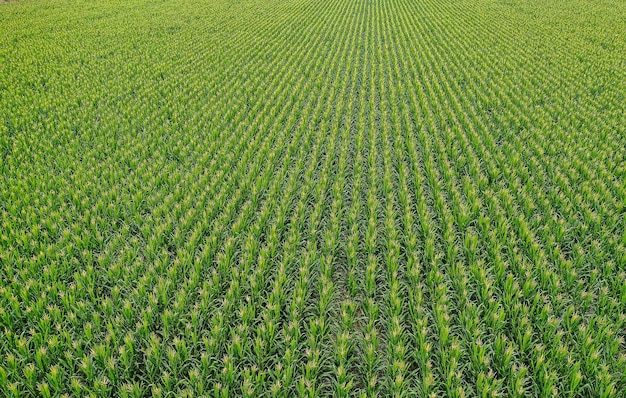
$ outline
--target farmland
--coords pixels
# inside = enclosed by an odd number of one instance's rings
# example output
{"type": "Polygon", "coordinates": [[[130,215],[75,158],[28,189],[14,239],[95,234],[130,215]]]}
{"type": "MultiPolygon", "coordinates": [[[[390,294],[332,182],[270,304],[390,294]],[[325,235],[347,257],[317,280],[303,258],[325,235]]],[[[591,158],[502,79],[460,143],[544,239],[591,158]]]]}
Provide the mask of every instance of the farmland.
{"type": "Polygon", "coordinates": [[[626,397],[626,2],[618,0],[529,1],[515,0],[204,0],[24,0],[0,4],[0,396],[263,397],[441,397],[626,397]]]}

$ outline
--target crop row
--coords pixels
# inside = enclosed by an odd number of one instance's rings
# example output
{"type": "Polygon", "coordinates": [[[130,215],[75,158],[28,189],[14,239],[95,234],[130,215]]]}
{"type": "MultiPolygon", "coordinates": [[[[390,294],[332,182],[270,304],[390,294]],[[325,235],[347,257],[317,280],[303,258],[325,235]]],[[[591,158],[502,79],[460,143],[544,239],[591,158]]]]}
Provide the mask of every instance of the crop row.
{"type": "Polygon", "coordinates": [[[614,33],[624,28],[626,7],[618,1],[573,1],[559,7],[546,3],[430,0],[422,1],[271,0],[154,2],[109,0],[96,3],[24,0],[0,5],[0,391],[7,396],[286,396],[451,396],[576,396],[618,397],[626,392],[626,136],[624,38],[614,33]]]}

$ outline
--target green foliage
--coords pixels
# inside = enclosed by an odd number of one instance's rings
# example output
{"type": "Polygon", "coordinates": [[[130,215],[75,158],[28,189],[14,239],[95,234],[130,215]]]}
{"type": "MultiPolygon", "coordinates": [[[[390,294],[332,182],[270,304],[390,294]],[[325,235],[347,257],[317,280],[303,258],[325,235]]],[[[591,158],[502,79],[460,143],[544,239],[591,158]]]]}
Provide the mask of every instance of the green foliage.
{"type": "Polygon", "coordinates": [[[121,396],[422,397],[621,397],[626,395],[626,173],[626,3],[617,0],[568,2],[409,0],[244,0],[118,1],[25,0],[0,4],[0,395],[11,397],[121,396]]]}

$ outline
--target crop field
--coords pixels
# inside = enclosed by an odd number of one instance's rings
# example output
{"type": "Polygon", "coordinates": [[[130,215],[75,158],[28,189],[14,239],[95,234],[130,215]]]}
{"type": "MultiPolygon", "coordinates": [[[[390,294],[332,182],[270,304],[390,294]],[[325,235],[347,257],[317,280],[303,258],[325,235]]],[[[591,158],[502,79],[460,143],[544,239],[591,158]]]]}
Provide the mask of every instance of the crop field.
{"type": "Polygon", "coordinates": [[[626,397],[626,1],[617,0],[22,0],[0,3],[0,396],[15,397],[533,397],[626,397]]]}

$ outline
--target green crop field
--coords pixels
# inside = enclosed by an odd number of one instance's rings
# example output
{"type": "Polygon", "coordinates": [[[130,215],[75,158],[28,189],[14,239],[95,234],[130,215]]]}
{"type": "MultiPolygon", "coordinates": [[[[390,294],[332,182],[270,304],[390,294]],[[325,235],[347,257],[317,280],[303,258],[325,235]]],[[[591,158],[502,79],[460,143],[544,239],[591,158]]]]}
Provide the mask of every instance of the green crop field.
{"type": "Polygon", "coordinates": [[[23,0],[0,3],[0,397],[485,397],[626,397],[626,4],[625,0],[23,0]]]}

